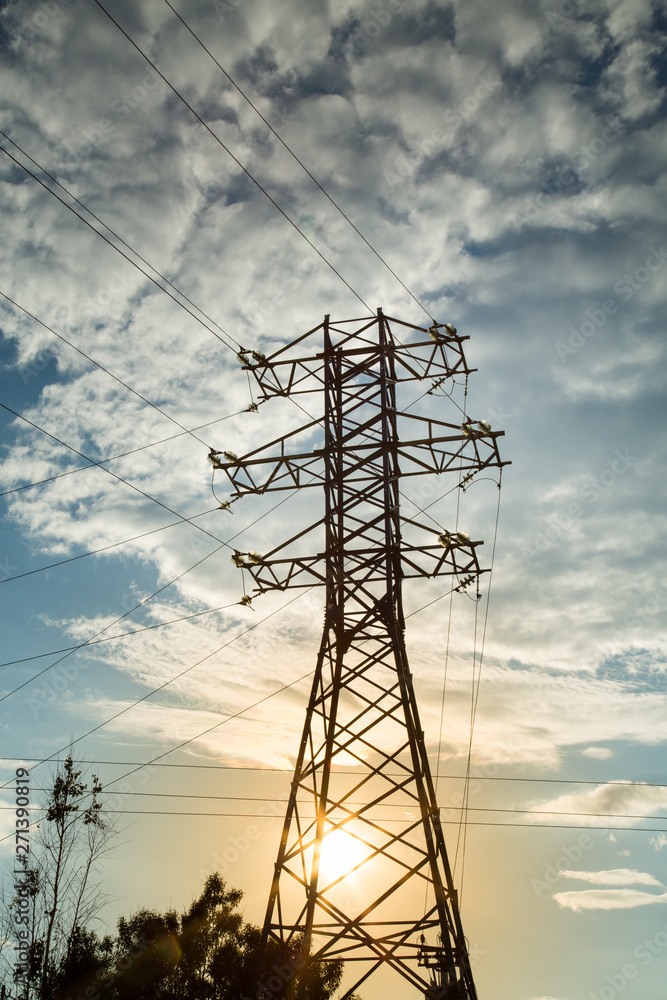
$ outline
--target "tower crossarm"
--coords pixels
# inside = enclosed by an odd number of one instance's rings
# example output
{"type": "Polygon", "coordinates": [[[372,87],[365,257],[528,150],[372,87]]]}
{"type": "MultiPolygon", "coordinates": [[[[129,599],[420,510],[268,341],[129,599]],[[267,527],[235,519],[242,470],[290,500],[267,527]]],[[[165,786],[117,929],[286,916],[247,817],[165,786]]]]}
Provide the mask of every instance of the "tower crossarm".
{"type": "MultiPolygon", "coordinates": [[[[411,420],[410,429],[423,429],[423,436],[399,441],[395,451],[402,463],[397,471],[400,478],[431,473],[456,472],[476,473],[489,468],[500,468],[509,463],[501,461],[496,440],[504,435],[503,431],[483,431],[465,433],[459,427],[429,418],[399,414],[400,421],[411,420]]],[[[288,439],[299,433],[305,433],[319,422],[314,421],[275,442],[233,461],[219,463],[218,467],[226,473],[234,490],[232,496],[237,497],[321,485],[325,482],[325,459],[341,445],[338,441],[327,447],[292,453],[288,452],[288,439]],[[278,454],[266,454],[277,446],[278,454]]],[[[346,472],[348,478],[360,472],[374,477],[373,464],[380,461],[389,448],[388,442],[371,439],[354,442],[346,472]]],[[[356,435],[364,434],[364,429],[353,428],[356,435]]],[[[372,430],[372,421],[368,421],[367,427],[372,430]]],[[[472,422],[464,426],[475,427],[472,422]]]]}
{"type": "MultiPolygon", "coordinates": [[[[401,547],[401,573],[403,578],[432,578],[443,574],[459,578],[478,577],[485,571],[480,566],[476,550],[484,541],[457,540],[455,535],[445,534],[437,537],[444,539],[437,544],[420,545],[403,543],[401,547]]],[[[253,578],[257,593],[326,584],[326,556],[324,552],[298,557],[278,557],[280,552],[323,524],[322,518],[255,562],[247,561],[243,566],[253,578]]],[[[381,548],[376,544],[364,543],[364,535],[360,534],[361,544],[345,546],[347,571],[350,575],[363,576],[366,585],[384,580],[384,572],[378,558],[381,548]]],[[[404,519],[406,523],[417,525],[414,520],[404,519]]],[[[435,533],[429,527],[428,531],[432,538],[435,533]]]]}
{"type": "MultiPolygon", "coordinates": [[[[288,345],[282,347],[267,357],[255,352],[244,366],[256,379],[263,401],[275,397],[320,392],[324,386],[324,353],[319,349],[307,351],[307,340],[318,334],[318,347],[325,324],[329,335],[339,335],[336,346],[351,361],[357,356],[364,368],[379,355],[377,341],[364,337],[365,333],[375,327],[377,322],[375,318],[353,332],[346,334],[342,324],[328,323],[320,325],[288,345]],[[302,344],[304,350],[297,357],[293,357],[293,349],[302,344]],[[284,356],[290,350],[290,357],[284,356]]],[[[394,327],[414,331],[422,338],[404,345],[393,337],[380,350],[392,360],[394,383],[432,380],[441,384],[444,380],[468,375],[477,370],[468,366],[463,349],[463,343],[470,338],[451,332],[454,328],[436,324],[428,330],[391,317],[384,317],[384,321],[394,327]]]]}

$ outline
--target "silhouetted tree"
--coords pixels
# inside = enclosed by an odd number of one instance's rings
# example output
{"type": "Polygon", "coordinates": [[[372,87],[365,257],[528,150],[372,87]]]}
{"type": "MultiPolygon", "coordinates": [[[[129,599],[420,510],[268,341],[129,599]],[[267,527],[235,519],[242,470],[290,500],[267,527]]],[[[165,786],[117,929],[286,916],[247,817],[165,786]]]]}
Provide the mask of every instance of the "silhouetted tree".
{"type": "MultiPolygon", "coordinates": [[[[25,863],[22,878],[30,900],[29,923],[30,953],[29,984],[13,991],[23,999],[51,1000],[56,997],[63,981],[70,981],[79,964],[85,972],[85,963],[94,959],[102,945],[88,926],[105,901],[97,871],[98,864],[107,851],[114,830],[105,817],[100,798],[102,787],[96,775],[92,775],[89,787],[69,755],[56,773],[44,804],[44,818],[32,829],[29,860],[25,863]]],[[[2,918],[5,939],[12,941],[18,902],[15,878],[3,883],[2,918]]],[[[1,973],[5,986],[11,990],[14,971],[6,960],[1,973]]]]}
{"type": "MultiPolygon", "coordinates": [[[[107,971],[100,979],[100,995],[89,1000],[234,1000],[249,995],[248,990],[260,936],[259,928],[245,922],[238,910],[243,895],[240,890],[228,887],[217,873],[208,877],[201,894],[180,917],[173,909],[162,914],[149,910],[140,910],[129,919],[121,918],[113,948],[113,959],[107,971]]],[[[316,964],[309,972],[305,1000],[329,1000],[339,985],[343,967],[342,961],[316,964]]],[[[292,996],[294,967],[280,963],[277,951],[275,957],[276,966],[285,970],[282,979],[286,992],[280,989],[275,996],[292,996]]]]}

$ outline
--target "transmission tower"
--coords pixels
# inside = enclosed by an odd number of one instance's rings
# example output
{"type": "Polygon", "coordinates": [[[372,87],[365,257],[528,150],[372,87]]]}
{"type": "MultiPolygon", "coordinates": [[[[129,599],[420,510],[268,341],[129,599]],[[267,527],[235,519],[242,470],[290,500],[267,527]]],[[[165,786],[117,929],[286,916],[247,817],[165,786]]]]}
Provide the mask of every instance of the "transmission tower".
{"type": "MultiPolygon", "coordinates": [[[[379,967],[392,967],[419,993],[435,1000],[477,1000],[406,652],[401,590],[404,578],[449,575],[455,588],[477,587],[481,572],[476,549],[482,544],[457,531],[444,531],[400,513],[399,484],[404,477],[451,473],[467,481],[482,469],[502,466],[495,432],[482,420],[454,424],[397,410],[397,386],[418,383],[425,392],[447,391],[470,374],[457,331],[449,324],[424,328],[386,317],[380,309],[372,319],[323,323],[266,358],[259,351],[238,356],[258,382],[262,400],[298,396],[305,407],[324,396],[324,415],[243,457],[212,451],[211,461],[230,476],[234,498],[296,488],[324,487],[324,516],[267,554],[234,552],[234,564],[250,572],[259,593],[320,584],[327,588],[324,628],[291,788],[262,935],[257,976],[248,993],[252,998],[281,996],[285,980],[275,970],[302,969],[310,963],[342,958],[357,974],[347,997],[379,967]]],[[[295,979],[307,982],[302,970],[295,979]]]]}

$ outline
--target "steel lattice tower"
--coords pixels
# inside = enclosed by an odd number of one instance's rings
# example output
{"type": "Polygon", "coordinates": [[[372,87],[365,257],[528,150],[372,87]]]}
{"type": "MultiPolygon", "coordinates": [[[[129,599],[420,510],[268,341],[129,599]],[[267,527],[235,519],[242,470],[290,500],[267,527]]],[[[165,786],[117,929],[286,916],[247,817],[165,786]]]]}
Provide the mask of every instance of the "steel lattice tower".
{"type": "Polygon", "coordinates": [[[263,931],[258,976],[249,996],[280,996],[261,957],[270,953],[299,968],[306,962],[342,958],[359,970],[349,994],[383,964],[395,968],[419,993],[443,1000],[477,1000],[405,647],[401,581],[406,578],[449,574],[460,589],[479,579],[478,542],[461,533],[440,532],[400,513],[399,486],[402,477],[444,472],[470,476],[484,468],[501,466],[496,433],[483,421],[454,424],[398,411],[396,396],[400,383],[418,383],[430,389],[469,375],[460,337],[449,324],[424,328],[385,317],[380,309],[372,319],[323,323],[267,358],[258,352],[239,356],[258,381],[263,400],[279,396],[324,394],[324,417],[238,459],[227,452],[223,463],[212,453],[213,466],[226,470],[237,496],[323,485],[325,516],[267,554],[234,553],[234,563],[250,571],[259,592],[323,584],[327,590],[324,628],[288,803],[263,931]],[[303,551],[309,534],[317,530],[326,537],[324,552],[282,555],[286,546],[303,551]],[[322,447],[299,452],[297,440],[324,428],[322,447]],[[342,869],[331,863],[332,848],[349,856],[342,869]],[[393,332],[398,327],[410,342],[403,346],[393,332]]]}

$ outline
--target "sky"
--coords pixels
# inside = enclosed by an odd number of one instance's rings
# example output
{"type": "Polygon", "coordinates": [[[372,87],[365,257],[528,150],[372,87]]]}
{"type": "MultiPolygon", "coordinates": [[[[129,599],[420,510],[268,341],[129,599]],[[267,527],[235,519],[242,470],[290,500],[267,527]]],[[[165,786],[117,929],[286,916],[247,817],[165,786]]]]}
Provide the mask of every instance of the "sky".
{"type": "MultiPolygon", "coordinates": [[[[378,308],[410,323],[451,322],[468,337],[468,412],[502,430],[503,476],[495,551],[496,481],[477,481],[461,496],[460,520],[494,570],[479,607],[487,608],[464,860],[456,845],[470,724],[473,659],[484,631],[466,594],[452,603],[444,725],[440,717],[449,607],[446,580],[406,584],[407,646],[457,880],[480,1000],[609,1000],[625,990],[637,1000],[653,1000],[663,987],[667,959],[666,619],[664,503],[667,258],[665,13],[651,0],[343,3],[338,0],[198,0],[174,6],[229,76],[225,75],[164,0],[115,1],[108,16],[95,0],[0,4],[1,145],[0,430],[3,780],[30,759],[33,788],[46,787],[53,765],[36,763],[71,751],[99,773],[121,832],[103,875],[113,898],[100,917],[108,925],[140,906],[186,906],[216,868],[243,893],[246,919],[261,922],[322,623],[321,592],[257,596],[249,609],[229,549],[267,551],[320,514],[318,493],[245,499],[225,512],[212,492],[208,448],[247,453],[306,420],[295,408],[259,404],[235,354],[239,347],[267,351],[332,318],[351,319],[378,308]],[[293,151],[337,205],[328,200],[288,150],[293,151]]],[[[440,480],[403,486],[406,508],[419,504],[445,525],[452,505],[440,480]]],[[[366,999],[403,997],[401,980],[379,977],[361,991],[366,999]]],[[[456,401],[431,395],[420,410],[457,422],[456,401]]],[[[230,490],[216,477],[215,492],[223,502],[230,490]]]]}

